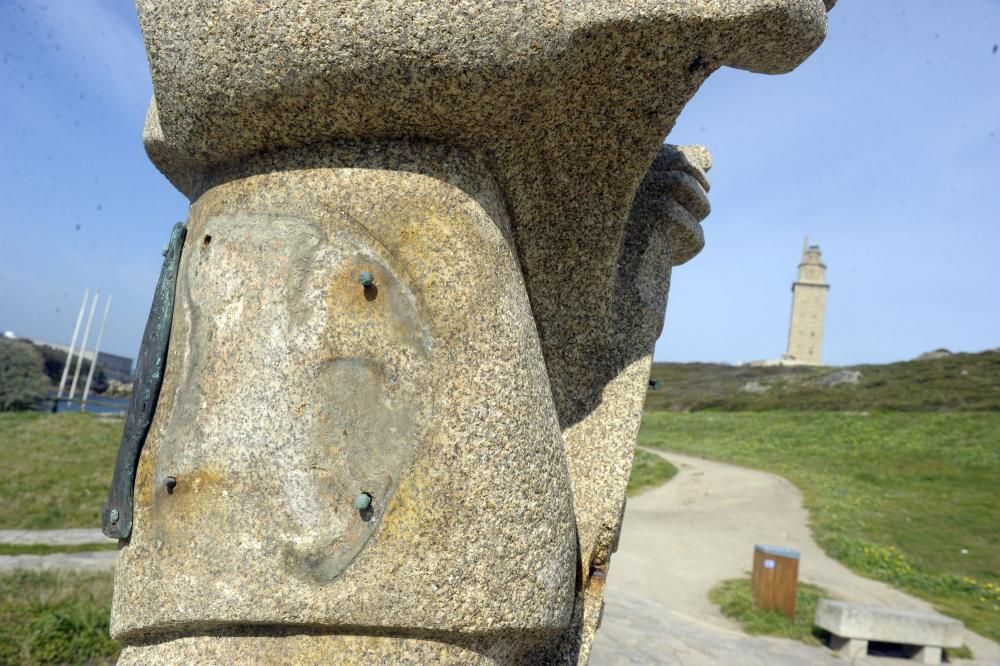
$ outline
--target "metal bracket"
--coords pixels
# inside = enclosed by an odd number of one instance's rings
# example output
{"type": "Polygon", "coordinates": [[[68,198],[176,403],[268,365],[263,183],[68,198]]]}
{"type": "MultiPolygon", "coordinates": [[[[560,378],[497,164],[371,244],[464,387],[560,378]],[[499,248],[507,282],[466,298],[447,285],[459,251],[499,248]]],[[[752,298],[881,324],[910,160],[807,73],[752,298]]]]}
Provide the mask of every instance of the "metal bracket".
{"type": "Polygon", "coordinates": [[[140,454],[152,422],[163,379],[175,299],[175,292],[182,249],[187,230],[183,223],[174,225],[169,243],[164,251],[164,259],[144,333],[136,366],[136,377],[112,479],[109,499],[102,511],[102,532],[110,538],[128,539],[132,532],[135,477],[140,454]]]}

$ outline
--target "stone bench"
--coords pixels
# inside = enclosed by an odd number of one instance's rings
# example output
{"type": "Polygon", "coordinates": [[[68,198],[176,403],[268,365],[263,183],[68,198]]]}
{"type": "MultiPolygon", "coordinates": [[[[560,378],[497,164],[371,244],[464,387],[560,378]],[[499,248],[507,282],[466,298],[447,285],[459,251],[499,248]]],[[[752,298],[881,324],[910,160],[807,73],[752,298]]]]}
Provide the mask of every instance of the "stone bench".
{"type": "Polygon", "coordinates": [[[866,655],[869,641],[899,644],[911,648],[909,656],[925,664],[941,664],[942,648],[959,648],[962,644],[963,623],[957,620],[931,612],[908,610],[862,605],[824,599],[818,603],[815,616],[815,625],[831,633],[831,647],[847,658],[866,655]]]}

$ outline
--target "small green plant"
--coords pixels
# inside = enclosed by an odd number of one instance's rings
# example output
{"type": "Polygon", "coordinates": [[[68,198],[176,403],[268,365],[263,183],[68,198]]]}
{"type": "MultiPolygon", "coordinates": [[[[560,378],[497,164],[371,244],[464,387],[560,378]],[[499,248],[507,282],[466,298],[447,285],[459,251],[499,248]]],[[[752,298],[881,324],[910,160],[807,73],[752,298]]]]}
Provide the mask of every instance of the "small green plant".
{"type": "Polygon", "coordinates": [[[950,659],[954,658],[970,660],[974,659],[974,655],[972,651],[968,646],[963,644],[960,648],[949,648],[945,650],[946,656],[950,659]]]}
{"type": "Polygon", "coordinates": [[[821,644],[823,633],[814,627],[813,622],[817,602],[822,598],[830,598],[830,594],[821,588],[810,584],[800,584],[797,589],[795,615],[792,620],[778,610],[763,610],[754,606],[753,602],[750,578],[724,580],[709,591],[709,600],[719,605],[722,614],[739,622],[745,632],[752,635],[769,635],[792,639],[811,644],[821,644]]]}
{"type": "Polygon", "coordinates": [[[634,496],[649,488],[663,484],[675,476],[678,471],[676,467],[659,455],[640,449],[636,449],[634,460],[627,488],[627,496],[634,496]]]}

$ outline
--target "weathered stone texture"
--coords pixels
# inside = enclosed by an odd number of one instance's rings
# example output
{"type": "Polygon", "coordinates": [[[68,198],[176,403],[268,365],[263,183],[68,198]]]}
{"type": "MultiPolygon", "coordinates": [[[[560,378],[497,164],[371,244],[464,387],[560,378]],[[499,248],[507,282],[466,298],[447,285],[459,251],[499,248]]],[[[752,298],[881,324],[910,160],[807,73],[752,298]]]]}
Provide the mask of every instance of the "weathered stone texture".
{"type": "Polygon", "coordinates": [[[139,470],[135,532],[119,567],[114,631],[120,635],[157,625],[278,624],[421,627],[425,632],[499,632],[524,627],[558,632],[571,612],[576,565],[571,492],[565,458],[527,295],[498,210],[487,210],[431,166],[444,163],[485,202],[494,197],[489,181],[469,182],[477,167],[438,147],[406,146],[410,160],[425,152],[422,173],[365,168],[364,149],[346,149],[348,169],[289,161],[296,169],[227,181],[204,194],[192,207],[164,389],[139,470]],[[373,496],[374,515],[366,523],[352,503],[359,491],[373,496]],[[357,278],[364,269],[375,274],[375,288],[364,289],[357,278]],[[162,484],[167,475],[178,479],[172,493],[162,484]],[[170,594],[148,581],[170,581],[170,594]]]}
{"type": "Polygon", "coordinates": [[[680,110],[709,74],[725,64],[765,72],[787,72],[819,45],[826,28],[825,7],[819,0],[560,2],[359,3],[327,0],[198,2],[137,2],[155,88],[143,138],[152,161],[193,201],[163,392],[138,473],[135,531],[118,562],[113,627],[128,663],[172,663],[191,653],[210,661],[267,661],[270,652],[352,662],[364,654],[392,661],[471,660],[517,663],[585,662],[600,614],[603,585],[618,533],[654,343],[662,327],[671,267],[692,257],[704,243],[699,223],[708,213],[707,151],[661,145],[680,110]],[[373,495],[371,515],[360,515],[351,504],[360,491],[373,495]],[[375,289],[358,284],[361,270],[374,273],[375,289]],[[210,636],[220,626],[248,633],[210,636]]]}

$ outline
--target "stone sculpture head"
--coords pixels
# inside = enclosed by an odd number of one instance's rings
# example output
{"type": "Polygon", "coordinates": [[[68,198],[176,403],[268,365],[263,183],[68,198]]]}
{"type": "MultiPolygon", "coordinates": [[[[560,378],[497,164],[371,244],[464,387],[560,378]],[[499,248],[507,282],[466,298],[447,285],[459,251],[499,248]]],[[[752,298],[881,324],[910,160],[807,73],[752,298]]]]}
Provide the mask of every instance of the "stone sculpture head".
{"type": "Polygon", "coordinates": [[[678,113],[708,75],[723,64],[766,73],[790,70],[820,44],[825,32],[825,8],[820,0],[721,0],[709,3],[655,2],[354,3],[323,0],[283,3],[138,1],[155,88],[143,139],[153,163],[193,202],[180,263],[163,387],[136,472],[134,525],[118,561],[112,632],[126,644],[122,664],[293,659],[296,663],[439,660],[449,663],[585,663],[600,614],[602,587],[617,537],[654,343],[661,330],[671,267],[695,255],[703,243],[699,221],[707,215],[707,151],[661,145],[678,113]]]}

